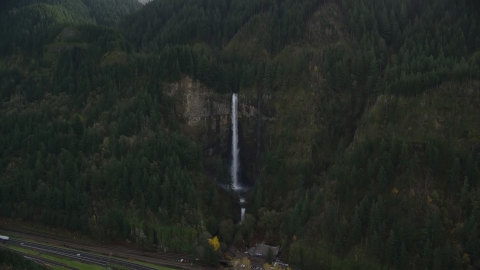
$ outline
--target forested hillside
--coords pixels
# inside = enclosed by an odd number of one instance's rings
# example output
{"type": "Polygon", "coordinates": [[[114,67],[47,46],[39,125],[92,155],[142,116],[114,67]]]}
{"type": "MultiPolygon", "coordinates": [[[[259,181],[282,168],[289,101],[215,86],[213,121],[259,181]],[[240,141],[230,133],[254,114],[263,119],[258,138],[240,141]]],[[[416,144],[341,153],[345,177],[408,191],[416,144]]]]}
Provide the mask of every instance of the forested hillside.
{"type": "Polygon", "coordinates": [[[202,256],[207,264],[216,265],[218,256],[204,240],[218,234],[224,251],[231,244],[241,248],[260,242],[282,246],[282,258],[302,269],[471,269],[480,267],[479,210],[480,189],[478,112],[480,65],[480,7],[476,1],[353,0],[333,1],[309,0],[198,1],[190,0],[155,0],[142,7],[136,1],[25,0],[1,2],[0,39],[0,216],[58,227],[106,239],[155,245],[202,256]],[[235,92],[258,98],[258,111],[272,116],[273,122],[245,126],[243,130],[255,130],[258,148],[255,156],[245,161],[258,170],[248,177],[255,187],[249,192],[246,220],[240,225],[235,195],[218,188],[215,181],[228,182],[228,149],[211,158],[203,142],[190,132],[179,112],[179,102],[166,91],[184,77],[192,78],[219,95],[235,92]],[[213,171],[207,164],[207,158],[216,161],[213,171]]]}

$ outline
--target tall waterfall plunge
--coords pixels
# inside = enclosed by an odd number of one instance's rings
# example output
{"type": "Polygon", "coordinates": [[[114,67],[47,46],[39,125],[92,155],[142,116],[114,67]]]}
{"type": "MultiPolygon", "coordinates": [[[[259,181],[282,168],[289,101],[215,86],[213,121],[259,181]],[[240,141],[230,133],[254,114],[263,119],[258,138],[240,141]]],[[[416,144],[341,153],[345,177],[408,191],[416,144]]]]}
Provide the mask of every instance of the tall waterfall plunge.
{"type": "MultiPolygon", "coordinates": [[[[231,174],[232,180],[232,184],[234,191],[240,191],[242,188],[238,180],[238,173],[240,165],[239,157],[238,136],[238,122],[237,118],[238,106],[238,97],[235,92],[232,96],[232,148],[231,146],[232,152],[231,174]]],[[[245,215],[245,209],[244,205],[246,201],[240,194],[239,200],[241,205],[241,218],[240,222],[243,222],[245,215]]]]}
{"type": "Polygon", "coordinates": [[[237,114],[238,102],[238,98],[235,92],[232,96],[232,116],[231,114],[232,120],[232,154],[231,173],[233,189],[237,191],[237,190],[241,189],[240,185],[238,181],[238,172],[240,165],[239,157],[238,138],[238,127],[237,114]]]}

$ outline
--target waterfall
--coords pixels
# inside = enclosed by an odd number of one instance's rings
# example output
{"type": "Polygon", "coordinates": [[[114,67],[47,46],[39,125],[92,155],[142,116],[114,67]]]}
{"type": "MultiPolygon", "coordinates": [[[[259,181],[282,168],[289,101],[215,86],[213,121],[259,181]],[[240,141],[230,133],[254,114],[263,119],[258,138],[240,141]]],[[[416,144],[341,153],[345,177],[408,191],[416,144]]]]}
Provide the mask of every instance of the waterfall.
{"type": "Polygon", "coordinates": [[[239,196],[239,202],[241,206],[241,216],[240,223],[242,223],[244,219],[245,215],[245,205],[246,201],[240,193],[242,188],[238,180],[238,173],[240,165],[239,157],[238,134],[238,122],[237,118],[238,106],[238,97],[235,92],[232,96],[232,148],[231,146],[232,156],[231,170],[232,186],[234,191],[238,192],[239,196]]]}
{"type": "Polygon", "coordinates": [[[241,205],[241,218],[240,223],[243,223],[245,216],[245,210],[246,210],[244,205],[246,202],[245,198],[241,197],[240,197],[239,201],[241,205]]]}
{"type": "Polygon", "coordinates": [[[241,188],[238,182],[238,172],[240,164],[239,158],[238,139],[238,125],[237,116],[238,98],[236,93],[235,92],[232,96],[232,150],[232,154],[231,173],[233,188],[234,190],[238,190],[241,189],[241,188]]]}

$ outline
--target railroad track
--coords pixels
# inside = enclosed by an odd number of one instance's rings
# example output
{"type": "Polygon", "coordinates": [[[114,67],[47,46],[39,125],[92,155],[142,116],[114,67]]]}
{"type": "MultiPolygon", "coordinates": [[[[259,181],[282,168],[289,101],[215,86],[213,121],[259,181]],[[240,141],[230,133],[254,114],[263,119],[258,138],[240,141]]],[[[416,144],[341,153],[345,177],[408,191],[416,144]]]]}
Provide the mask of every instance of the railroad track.
{"type": "Polygon", "coordinates": [[[36,262],[36,263],[44,265],[48,267],[50,266],[54,266],[61,267],[67,269],[73,270],[77,270],[77,268],[70,267],[64,264],[55,261],[40,257],[36,255],[32,255],[21,251],[9,248],[4,246],[0,246],[0,249],[8,250],[17,253],[21,255],[26,259],[36,262]]]}
{"type": "Polygon", "coordinates": [[[86,253],[74,250],[47,245],[32,242],[16,239],[9,240],[9,245],[13,245],[18,246],[23,248],[32,249],[44,253],[46,253],[61,257],[67,258],[86,263],[102,266],[106,266],[110,264],[113,264],[126,267],[133,269],[144,270],[155,270],[155,268],[114,258],[107,257],[90,253],[86,253]]]}
{"type": "Polygon", "coordinates": [[[140,251],[119,246],[104,245],[92,244],[84,241],[74,240],[47,233],[43,233],[35,232],[14,228],[4,226],[0,226],[0,231],[7,232],[11,235],[14,235],[39,242],[56,244],[62,247],[77,250],[74,252],[83,251],[94,252],[99,253],[105,256],[113,256],[129,260],[135,260],[142,261],[154,264],[183,269],[199,269],[202,267],[189,264],[193,262],[193,257],[188,255],[175,253],[161,253],[145,251],[140,251]],[[182,258],[184,262],[179,262],[182,258]]]}

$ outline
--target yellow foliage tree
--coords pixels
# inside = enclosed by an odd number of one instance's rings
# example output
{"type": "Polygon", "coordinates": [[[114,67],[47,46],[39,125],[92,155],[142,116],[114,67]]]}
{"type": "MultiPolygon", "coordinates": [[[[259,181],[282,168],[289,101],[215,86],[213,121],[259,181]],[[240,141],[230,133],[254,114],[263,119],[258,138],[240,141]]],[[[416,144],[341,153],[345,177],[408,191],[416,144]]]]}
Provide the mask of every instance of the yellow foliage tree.
{"type": "Polygon", "coordinates": [[[220,248],[220,244],[217,236],[216,236],[211,239],[209,239],[209,244],[212,245],[214,250],[216,251],[220,248]]]}
{"type": "Polygon", "coordinates": [[[242,260],[242,261],[243,268],[241,269],[250,269],[252,268],[250,260],[246,257],[245,256],[242,260]]]}

